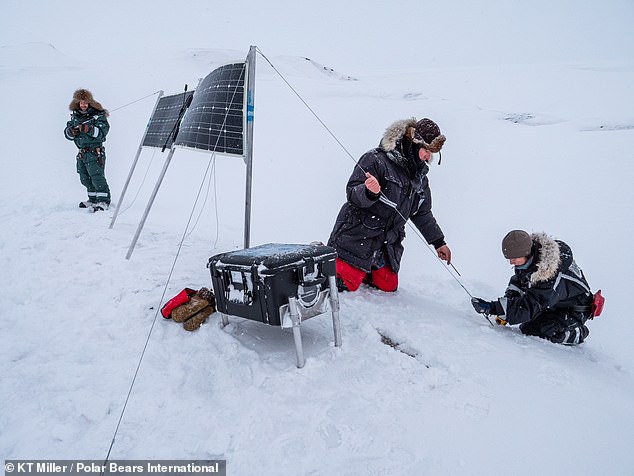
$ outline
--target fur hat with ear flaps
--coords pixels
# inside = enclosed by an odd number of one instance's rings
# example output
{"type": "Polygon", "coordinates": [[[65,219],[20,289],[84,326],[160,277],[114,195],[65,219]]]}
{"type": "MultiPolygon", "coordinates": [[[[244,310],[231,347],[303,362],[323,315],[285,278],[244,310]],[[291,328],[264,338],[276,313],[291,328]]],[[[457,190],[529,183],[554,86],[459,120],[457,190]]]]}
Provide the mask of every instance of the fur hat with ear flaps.
{"type": "Polygon", "coordinates": [[[381,147],[386,151],[391,151],[396,149],[398,140],[405,138],[416,144],[422,145],[432,153],[436,153],[441,150],[446,140],[446,136],[442,135],[440,129],[436,123],[430,119],[425,118],[418,121],[414,118],[397,121],[390,125],[386,130],[381,141],[381,147]]]}
{"type": "Polygon", "coordinates": [[[92,107],[97,110],[101,111],[105,110],[104,109],[101,104],[94,99],[91,92],[86,89],[79,89],[74,92],[72,101],[69,105],[69,110],[74,111],[79,110],[79,104],[81,100],[85,101],[92,107]]]}

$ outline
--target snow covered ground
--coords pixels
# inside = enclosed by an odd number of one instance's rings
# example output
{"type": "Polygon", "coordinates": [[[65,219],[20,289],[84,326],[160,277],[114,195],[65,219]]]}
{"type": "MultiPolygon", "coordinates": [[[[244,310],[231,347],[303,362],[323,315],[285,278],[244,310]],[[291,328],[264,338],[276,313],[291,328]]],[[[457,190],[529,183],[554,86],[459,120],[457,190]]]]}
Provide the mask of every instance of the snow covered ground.
{"type": "MultiPolygon", "coordinates": [[[[414,0],[388,6],[378,2],[323,2],[304,7],[283,1],[254,5],[243,0],[220,6],[198,0],[178,9],[166,2],[113,3],[104,10],[68,2],[7,2],[0,5],[0,220],[0,401],[0,458],[105,459],[148,334],[153,330],[111,453],[111,459],[227,459],[228,474],[395,475],[442,474],[632,474],[634,470],[634,361],[629,258],[632,224],[634,160],[634,55],[632,2],[535,2],[521,7],[503,2],[454,2],[422,6],[414,0]],[[607,301],[603,316],[590,324],[590,337],[581,347],[566,348],[521,335],[517,329],[492,327],[471,309],[468,295],[419,238],[409,231],[398,293],[388,294],[367,288],[340,297],[344,347],[334,348],[330,316],[315,317],[302,325],[307,366],[296,369],[292,333],[234,317],[224,329],[215,314],[194,334],[156,316],[161,303],[185,287],[210,286],[207,258],[242,246],[244,166],[240,160],[217,156],[210,184],[201,182],[211,156],[178,149],[131,261],[124,257],[166,154],[145,148],[114,229],[108,228],[114,210],[92,215],[74,207],[85,195],[75,170],[75,147],[62,136],[73,90],[85,86],[111,111],[107,174],[116,203],[156,98],[127,104],[161,89],[173,95],[225,62],[245,58],[249,44],[257,44],[355,158],[376,145],[385,127],[398,118],[433,117],[447,137],[441,165],[430,170],[435,214],[444,231],[463,284],[472,294],[493,299],[501,294],[512,271],[500,253],[500,240],[510,228],[544,231],[570,244],[593,289],[602,288],[607,301]],[[383,344],[377,329],[401,344],[402,353],[383,344]],[[203,195],[193,213],[194,230],[184,230],[200,187],[203,195]],[[253,22],[237,13],[244,7],[254,8],[253,22]],[[187,235],[170,278],[182,235],[187,235]]],[[[354,163],[260,55],[257,65],[252,243],[305,243],[328,238],[354,163]]]]}

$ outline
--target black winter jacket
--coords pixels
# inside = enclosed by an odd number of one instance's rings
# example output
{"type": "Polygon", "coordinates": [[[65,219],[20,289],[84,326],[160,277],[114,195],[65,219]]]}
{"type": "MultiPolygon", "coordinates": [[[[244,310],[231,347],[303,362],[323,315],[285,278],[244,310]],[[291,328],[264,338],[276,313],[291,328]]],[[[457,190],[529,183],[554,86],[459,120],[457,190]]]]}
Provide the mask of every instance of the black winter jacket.
{"type": "Polygon", "coordinates": [[[347,201],[340,210],[330,237],[328,244],[336,249],[340,259],[367,272],[371,270],[377,252],[383,250],[385,261],[398,274],[403,250],[402,242],[405,237],[405,226],[407,219],[411,220],[428,242],[438,247],[444,244],[444,236],[432,213],[432,200],[427,175],[429,169],[427,164],[420,161],[407,146],[408,141],[402,139],[409,122],[405,120],[397,123],[387,130],[381,142],[381,146],[366,153],[361,157],[346,186],[347,201]],[[365,186],[365,171],[371,173],[380,183],[382,195],[374,196],[365,186]]]}
{"type": "Polygon", "coordinates": [[[493,306],[502,309],[494,309],[495,313],[501,313],[509,324],[518,324],[532,320],[544,312],[552,312],[560,314],[568,314],[583,323],[589,316],[593,295],[582,271],[574,261],[572,251],[566,243],[554,239],[543,233],[535,233],[531,235],[533,242],[532,261],[526,269],[516,268],[503,297],[493,306]],[[579,307],[587,307],[587,311],[581,311],[579,307]]]}

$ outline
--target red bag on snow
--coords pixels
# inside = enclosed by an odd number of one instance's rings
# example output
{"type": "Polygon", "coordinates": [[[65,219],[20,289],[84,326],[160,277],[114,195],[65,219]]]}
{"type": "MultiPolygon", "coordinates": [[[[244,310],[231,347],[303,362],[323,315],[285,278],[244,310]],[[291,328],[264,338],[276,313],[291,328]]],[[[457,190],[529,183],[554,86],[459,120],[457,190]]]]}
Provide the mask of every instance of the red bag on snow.
{"type": "Polygon", "coordinates": [[[598,317],[601,313],[603,309],[605,301],[605,299],[602,295],[600,290],[598,290],[594,295],[594,297],[592,305],[592,317],[598,317]]]}
{"type": "Polygon", "coordinates": [[[190,299],[197,291],[189,288],[185,288],[171,299],[162,307],[161,312],[162,316],[166,319],[171,319],[171,312],[177,307],[190,301],[190,299]]]}

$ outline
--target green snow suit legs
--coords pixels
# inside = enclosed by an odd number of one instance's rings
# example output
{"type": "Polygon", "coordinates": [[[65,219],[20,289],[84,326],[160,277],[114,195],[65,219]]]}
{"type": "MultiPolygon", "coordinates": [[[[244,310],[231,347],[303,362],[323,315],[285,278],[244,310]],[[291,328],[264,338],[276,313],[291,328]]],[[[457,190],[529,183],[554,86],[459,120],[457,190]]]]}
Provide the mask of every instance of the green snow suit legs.
{"type": "Polygon", "coordinates": [[[100,147],[95,149],[80,149],[77,158],[77,171],[80,177],[81,183],[86,187],[88,195],[88,200],[92,202],[103,202],[110,204],[111,199],[110,190],[105,175],[105,161],[106,159],[104,147],[100,147]]]}

